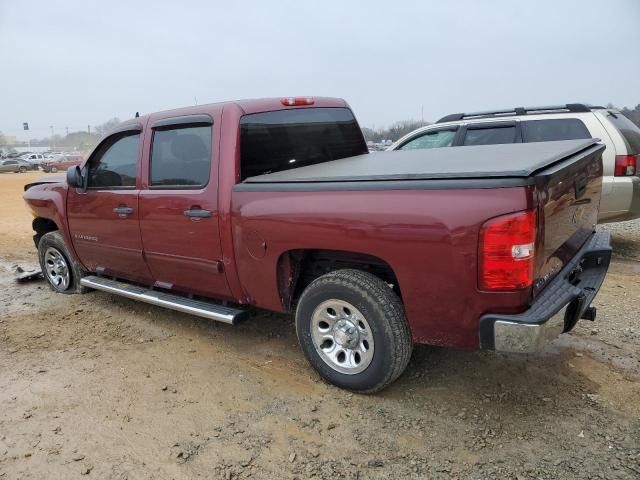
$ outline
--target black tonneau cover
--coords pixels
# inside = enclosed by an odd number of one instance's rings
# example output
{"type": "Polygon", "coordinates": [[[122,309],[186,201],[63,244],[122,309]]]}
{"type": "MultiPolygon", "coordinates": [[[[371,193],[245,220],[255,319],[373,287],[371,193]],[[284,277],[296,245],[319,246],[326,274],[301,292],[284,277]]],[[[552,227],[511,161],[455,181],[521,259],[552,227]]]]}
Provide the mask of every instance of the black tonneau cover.
{"type": "Polygon", "coordinates": [[[594,146],[600,140],[594,139],[529,143],[455,147],[405,151],[383,152],[361,155],[299,168],[247,178],[243,183],[249,184],[374,181],[391,180],[470,179],[495,178],[525,178],[557,162],[594,146]]]}

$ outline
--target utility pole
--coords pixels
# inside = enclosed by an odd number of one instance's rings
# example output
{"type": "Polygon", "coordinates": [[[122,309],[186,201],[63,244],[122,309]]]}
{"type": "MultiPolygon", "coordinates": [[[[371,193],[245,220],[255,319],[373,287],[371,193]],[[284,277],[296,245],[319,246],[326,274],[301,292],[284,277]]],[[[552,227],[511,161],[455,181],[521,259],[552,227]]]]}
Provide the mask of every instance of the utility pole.
{"type": "Polygon", "coordinates": [[[69,128],[67,125],[65,128],[66,132],[66,136],[70,135],[69,134],[69,128]]]}
{"type": "Polygon", "coordinates": [[[91,134],[91,127],[92,126],[88,125],[88,134],[91,134]]]}
{"type": "Polygon", "coordinates": [[[54,150],[55,150],[55,146],[54,131],[54,126],[52,125],[50,126],[51,132],[51,143],[52,145],[51,149],[54,150]]]}

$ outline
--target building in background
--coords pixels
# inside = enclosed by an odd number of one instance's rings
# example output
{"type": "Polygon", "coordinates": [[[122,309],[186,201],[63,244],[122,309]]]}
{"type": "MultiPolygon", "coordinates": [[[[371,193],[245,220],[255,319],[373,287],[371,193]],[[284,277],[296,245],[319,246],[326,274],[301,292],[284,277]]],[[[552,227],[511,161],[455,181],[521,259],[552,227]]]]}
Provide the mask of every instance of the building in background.
{"type": "Polygon", "coordinates": [[[17,137],[13,135],[8,135],[0,134],[0,147],[6,147],[15,145],[17,142],[17,137]]]}

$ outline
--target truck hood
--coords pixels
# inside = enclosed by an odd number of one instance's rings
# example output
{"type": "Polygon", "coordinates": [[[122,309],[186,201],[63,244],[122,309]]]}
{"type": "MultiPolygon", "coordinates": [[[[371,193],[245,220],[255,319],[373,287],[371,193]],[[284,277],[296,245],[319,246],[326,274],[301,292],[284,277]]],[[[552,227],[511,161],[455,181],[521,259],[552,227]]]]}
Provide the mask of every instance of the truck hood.
{"type": "Polygon", "coordinates": [[[395,180],[468,179],[504,178],[528,178],[536,172],[579,152],[588,149],[598,142],[598,139],[575,140],[516,144],[486,145],[385,152],[360,155],[313,165],[248,178],[243,182],[249,184],[325,182],[341,182],[395,180]]]}
{"type": "Polygon", "coordinates": [[[43,177],[25,185],[23,190],[26,191],[32,187],[39,185],[46,184],[63,183],[67,182],[64,176],[60,176],[56,175],[57,176],[51,176],[43,177]]]}

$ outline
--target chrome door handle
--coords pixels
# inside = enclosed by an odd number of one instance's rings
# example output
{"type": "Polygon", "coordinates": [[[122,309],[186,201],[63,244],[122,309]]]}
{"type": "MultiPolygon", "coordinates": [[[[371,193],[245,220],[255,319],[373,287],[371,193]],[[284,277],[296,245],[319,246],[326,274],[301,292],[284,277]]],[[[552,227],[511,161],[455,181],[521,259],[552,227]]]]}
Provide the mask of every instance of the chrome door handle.
{"type": "Polygon", "coordinates": [[[128,215],[132,214],[134,210],[130,207],[114,207],[113,212],[121,216],[128,215]]]}
{"type": "Polygon", "coordinates": [[[190,209],[184,211],[184,215],[188,217],[195,218],[207,218],[211,217],[211,213],[209,210],[199,209],[190,209]]]}

